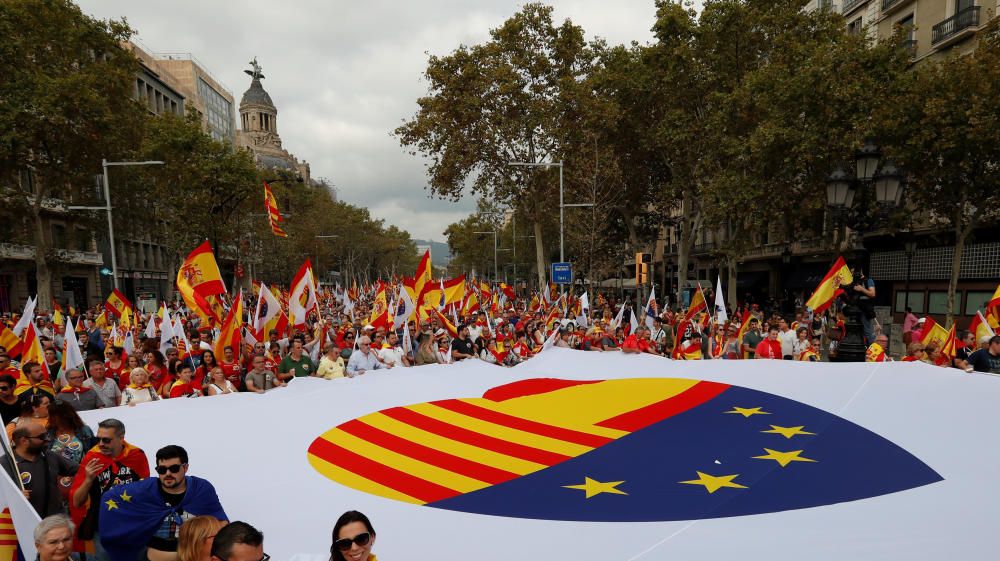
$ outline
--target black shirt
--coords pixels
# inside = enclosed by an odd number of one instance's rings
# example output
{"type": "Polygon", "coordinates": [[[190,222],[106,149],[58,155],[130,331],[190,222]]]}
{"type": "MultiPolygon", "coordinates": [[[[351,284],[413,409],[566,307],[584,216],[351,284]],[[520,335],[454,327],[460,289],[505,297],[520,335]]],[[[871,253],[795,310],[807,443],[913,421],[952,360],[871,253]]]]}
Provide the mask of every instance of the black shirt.
{"type": "Polygon", "coordinates": [[[165,504],[175,510],[164,518],[154,535],[147,544],[149,548],[160,551],[171,552],[177,552],[180,525],[192,516],[177,508],[184,499],[186,492],[175,494],[168,493],[163,490],[162,483],[158,483],[159,493],[165,504]]]}
{"type": "Polygon", "coordinates": [[[456,352],[468,355],[474,355],[475,351],[472,343],[467,339],[463,339],[457,338],[452,341],[451,349],[456,352]]]}
{"type": "Polygon", "coordinates": [[[12,421],[20,415],[21,407],[21,402],[18,398],[13,404],[8,404],[0,400],[0,417],[5,425],[12,421]]]}

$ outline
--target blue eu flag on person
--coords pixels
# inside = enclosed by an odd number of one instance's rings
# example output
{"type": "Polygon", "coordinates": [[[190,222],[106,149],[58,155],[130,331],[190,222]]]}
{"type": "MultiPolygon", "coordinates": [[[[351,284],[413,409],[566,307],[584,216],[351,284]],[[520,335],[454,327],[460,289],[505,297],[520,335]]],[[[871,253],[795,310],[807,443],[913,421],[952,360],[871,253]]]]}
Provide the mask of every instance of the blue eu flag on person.
{"type": "Polygon", "coordinates": [[[186,491],[184,497],[177,506],[166,505],[159,488],[159,479],[155,477],[114,487],[104,493],[101,499],[98,534],[103,547],[113,561],[135,561],[165,518],[173,514],[210,515],[222,520],[228,520],[213,485],[207,480],[192,476],[186,476],[186,491]]]}

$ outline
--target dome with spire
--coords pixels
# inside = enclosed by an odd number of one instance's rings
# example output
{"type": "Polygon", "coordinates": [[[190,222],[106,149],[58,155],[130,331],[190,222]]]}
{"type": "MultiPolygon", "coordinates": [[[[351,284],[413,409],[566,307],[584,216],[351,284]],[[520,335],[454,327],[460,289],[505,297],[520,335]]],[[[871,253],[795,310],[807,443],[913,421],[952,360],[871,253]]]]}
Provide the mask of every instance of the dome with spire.
{"type": "Polygon", "coordinates": [[[250,86],[244,93],[241,99],[240,106],[250,104],[263,105],[271,108],[275,107],[268,93],[263,88],[259,78],[255,76],[250,86]]]}

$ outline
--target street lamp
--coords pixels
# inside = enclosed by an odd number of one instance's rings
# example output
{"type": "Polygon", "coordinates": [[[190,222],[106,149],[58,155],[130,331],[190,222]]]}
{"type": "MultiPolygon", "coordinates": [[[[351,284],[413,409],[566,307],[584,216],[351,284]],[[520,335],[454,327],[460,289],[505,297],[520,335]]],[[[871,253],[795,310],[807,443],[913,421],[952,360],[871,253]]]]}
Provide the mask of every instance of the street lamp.
{"type": "MultiPolygon", "coordinates": [[[[866,139],[863,145],[855,154],[855,176],[851,177],[841,168],[836,168],[826,180],[828,206],[832,211],[837,222],[857,230],[867,230],[873,223],[884,219],[891,210],[900,206],[904,187],[902,173],[891,161],[883,160],[881,151],[872,140],[866,139]],[[877,207],[873,214],[869,208],[869,191],[873,191],[877,207]],[[856,206],[855,201],[860,193],[860,200],[856,206]]],[[[861,314],[856,291],[846,287],[844,292],[846,301],[843,311],[845,315],[845,336],[838,347],[836,362],[864,362],[866,349],[863,333],[861,314]]]]}
{"type": "Polygon", "coordinates": [[[106,211],[108,221],[110,250],[111,255],[113,287],[117,290],[119,288],[117,263],[112,214],[112,209],[108,173],[108,167],[113,166],[133,166],[156,165],[165,165],[164,161],[132,161],[112,162],[102,159],[103,178],[103,182],[105,202],[105,206],[68,206],[67,208],[71,210],[102,210],[106,211]]]}
{"type": "Polygon", "coordinates": [[[564,251],[564,208],[569,207],[593,207],[595,203],[580,203],[568,204],[564,203],[563,160],[556,163],[538,162],[510,162],[507,164],[511,166],[532,167],[552,167],[554,166],[559,168],[559,188],[560,197],[559,201],[560,215],[560,262],[565,262],[564,251]]]}

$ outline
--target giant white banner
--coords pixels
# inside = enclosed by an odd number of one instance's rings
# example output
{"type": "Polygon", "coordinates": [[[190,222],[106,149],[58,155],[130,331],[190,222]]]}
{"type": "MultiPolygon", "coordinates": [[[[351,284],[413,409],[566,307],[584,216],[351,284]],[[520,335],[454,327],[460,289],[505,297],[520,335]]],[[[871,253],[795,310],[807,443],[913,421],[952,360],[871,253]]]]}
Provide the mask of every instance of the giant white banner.
{"type": "Polygon", "coordinates": [[[265,551],[275,559],[328,560],[332,525],[343,511],[359,510],[370,516],[378,536],[372,551],[381,559],[500,560],[524,556],[536,559],[613,560],[663,559],[884,560],[991,559],[1000,548],[994,521],[1000,519],[996,474],[1000,472],[1000,378],[905,363],[844,365],[771,361],[672,361],[648,355],[572,351],[554,348],[511,370],[471,360],[454,365],[375,371],[351,380],[300,379],[269,393],[172,400],[84,414],[89,425],[111,416],[125,422],[128,441],[143,448],[151,458],[162,445],[180,444],[190,453],[190,473],[212,481],[230,518],[248,521],[265,533],[265,551]]]}

